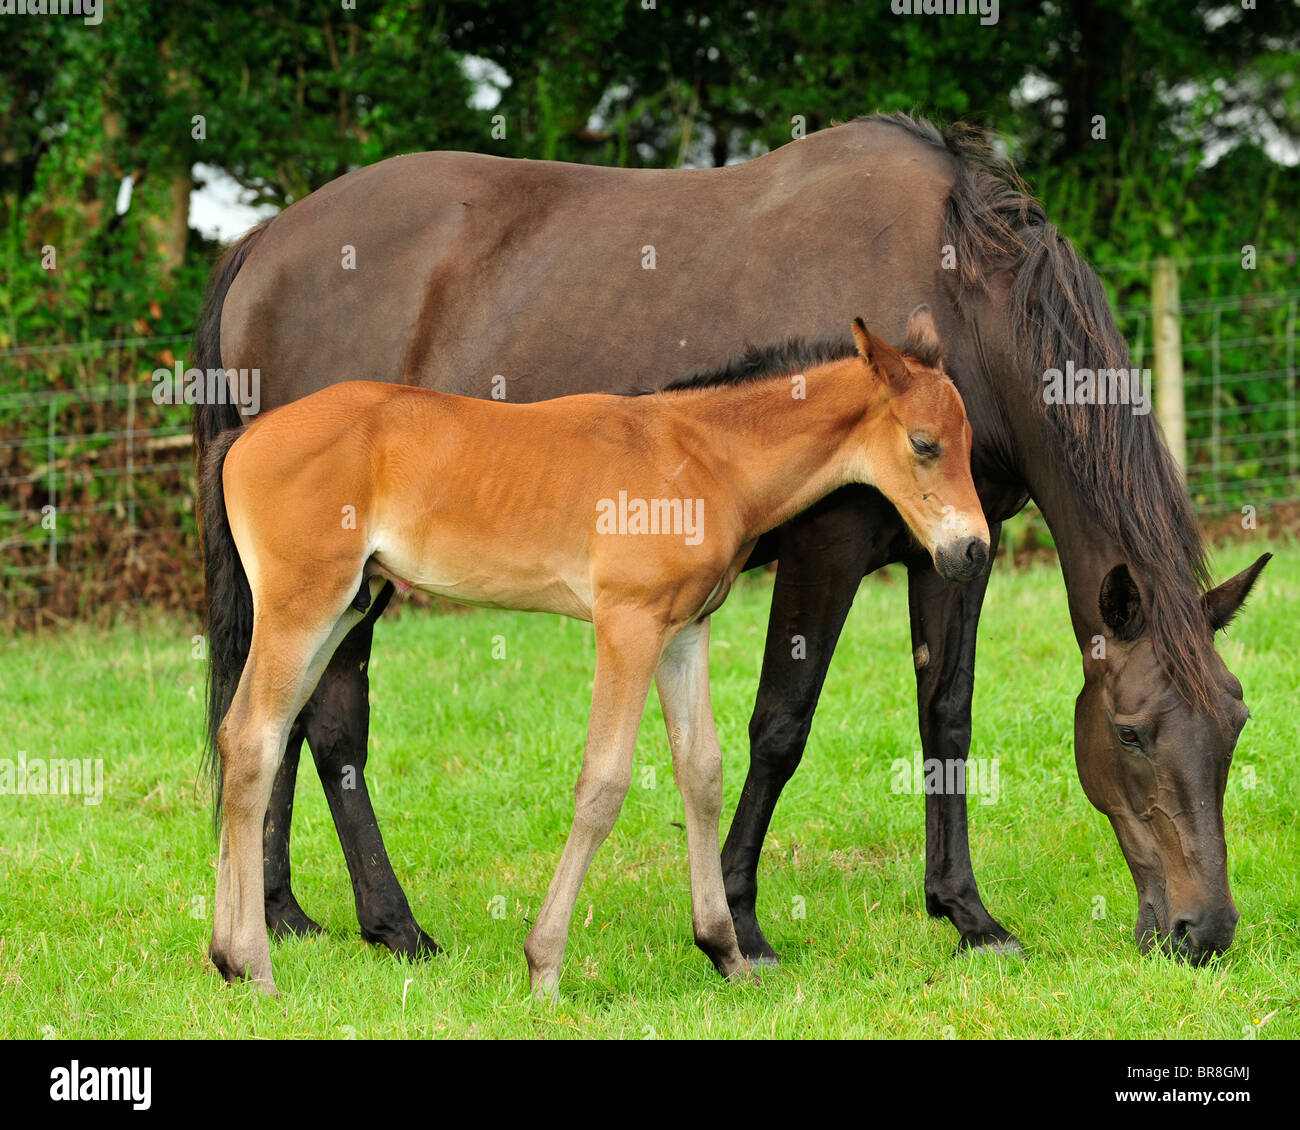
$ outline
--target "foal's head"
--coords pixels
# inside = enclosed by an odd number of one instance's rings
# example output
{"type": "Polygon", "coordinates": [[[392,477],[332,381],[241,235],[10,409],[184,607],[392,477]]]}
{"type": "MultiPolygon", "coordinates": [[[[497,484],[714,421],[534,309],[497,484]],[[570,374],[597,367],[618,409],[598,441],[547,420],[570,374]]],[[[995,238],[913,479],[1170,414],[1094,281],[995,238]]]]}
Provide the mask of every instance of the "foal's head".
{"type": "Polygon", "coordinates": [[[989,531],[970,471],[972,432],[958,389],[943,372],[938,334],[928,307],[919,305],[910,318],[904,352],[900,353],[868,330],[860,318],[854,321],[853,333],[861,359],[879,385],[883,402],[863,423],[862,448],[870,481],[889,499],[921,545],[928,550],[940,575],[951,581],[968,582],[985,568],[989,554],[989,531]]]}

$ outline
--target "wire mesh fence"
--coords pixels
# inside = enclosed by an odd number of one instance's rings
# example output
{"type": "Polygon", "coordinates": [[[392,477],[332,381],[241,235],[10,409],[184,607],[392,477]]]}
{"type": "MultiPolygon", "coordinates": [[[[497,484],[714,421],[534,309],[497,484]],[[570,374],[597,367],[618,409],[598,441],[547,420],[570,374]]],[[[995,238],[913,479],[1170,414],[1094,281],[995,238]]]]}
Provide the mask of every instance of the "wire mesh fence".
{"type": "MultiPolygon", "coordinates": [[[[0,349],[0,410],[0,621],[12,626],[98,616],[134,603],[198,611],[201,598],[189,405],[155,402],[153,371],[185,364],[189,337],[178,335],[0,349]]],[[[1245,271],[1238,255],[1185,259],[1176,264],[1183,297],[1179,303],[1187,482],[1190,495],[1203,515],[1300,500],[1300,436],[1297,431],[1296,332],[1300,299],[1295,250],[1260,253],[1255,270],[1245,271]]],[[[1118,319],[1139,369],[1153,364],[1152,262],[1102,266],[1118,319]]]]}
{"type": "MultiPolygon", "coordinates": [[[[1296,331],[1300,294],[1296,249],[1272,251],[1198,257],[1175,262],[1182,297],[1175,312],[1179,325],[1182,378],[1181,408],[1186,430],[1186,479],[1189,495],[1204,515],[1300,500],[1300,440],[1297,433],[1296,331]]],[[[1116,314],[1139,369],[1153,365],[1153,324],[1157,314],[1149,294],[1117,303],[1116,314]]],[[[1103,276],[1115,283],[1127,276],[1150,277],[1156,263],[1123,264],[1102,267],[1103,276]]]]}
{"type": "Polygon", "coordinates": [[[0,620],[25,625],[63,618],[93,616],[133,601],[196,609],[200,604],[189,409],[185,405],[157,404],[153,398],[153,369],[173,365],[190,339],[179,335],[12,348],[0,351],[8,392],[0,392],[0,620]]]}

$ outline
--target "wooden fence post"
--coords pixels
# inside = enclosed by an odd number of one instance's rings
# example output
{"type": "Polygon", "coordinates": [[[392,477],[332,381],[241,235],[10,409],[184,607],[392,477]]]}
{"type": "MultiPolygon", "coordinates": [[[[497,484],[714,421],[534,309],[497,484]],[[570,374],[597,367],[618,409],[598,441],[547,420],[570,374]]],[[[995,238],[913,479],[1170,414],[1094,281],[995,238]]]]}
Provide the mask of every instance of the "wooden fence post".
{"type": "Polygon", "coordinates": [[[1163,430],[1167,446],[1180,472],[1186,478],[1186,435],[1178,278],[1175,260],[1162,258],[1155,262],[1152,290],[1152,311],[1154,338],[1155,394],[1157,416],[1163,430]]]}

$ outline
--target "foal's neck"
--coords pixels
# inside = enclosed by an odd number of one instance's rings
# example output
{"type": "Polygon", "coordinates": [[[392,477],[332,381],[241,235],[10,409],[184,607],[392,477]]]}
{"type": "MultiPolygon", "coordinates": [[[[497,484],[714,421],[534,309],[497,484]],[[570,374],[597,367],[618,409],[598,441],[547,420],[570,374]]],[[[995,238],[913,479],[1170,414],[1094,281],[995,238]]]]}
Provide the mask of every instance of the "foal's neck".
{"type": "Polygon", "coordinates": [[[775,528],[848,482],[868,482],[858,443],[850,442],[867,416],[881,410],[888,401],[880,381],[856,356],[810,368],[797,380],[789,376],[691,393],[690,416],[708,429],[708,445],[699,449],[724,466],[726,479],[740,507],[747,537],[754,537],[775,528]]]}

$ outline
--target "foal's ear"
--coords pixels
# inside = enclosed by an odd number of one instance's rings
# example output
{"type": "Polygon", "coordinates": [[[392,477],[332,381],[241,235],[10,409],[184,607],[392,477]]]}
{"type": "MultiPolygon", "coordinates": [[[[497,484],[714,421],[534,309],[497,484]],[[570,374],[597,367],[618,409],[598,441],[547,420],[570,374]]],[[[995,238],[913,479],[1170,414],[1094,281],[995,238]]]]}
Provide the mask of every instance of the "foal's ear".
{"type": "Polygon", "coordinates": [[[1239,611],[1263,568],[1271,558],[1272,553],[1265,553],[1253,565],[1205,594],[1201,599],[1213,631],[1218,631],[1227,626],[1239,611]]]}
{"type": "Polygon", "coordinates": [[[910,377],[906,364],[900,354],[891,346],[868,330],[860,316],[854,320],[852,331],[858,351],[864,361],[876,371],[895,392],[901,392],[907,387],[910,377]]]}
{"type": "Polygon", "coordinates": [[[1117,639],[1128,641],[1138,638],[1144,627],[1144,620],[1141,594],[1126,564],[1121,563],[1113,568],[1103,579],[1100,590],[1099,607],[1103,623],[1117,639]]]}
{"type": "Polygon", "coordinates": [[[901,351],[917,357],[926,367],[938,370],[943,368],[944,350],[931,309],[927,304],[920,304],[913,311],[909,318],[906,337],[901,351]]]}

